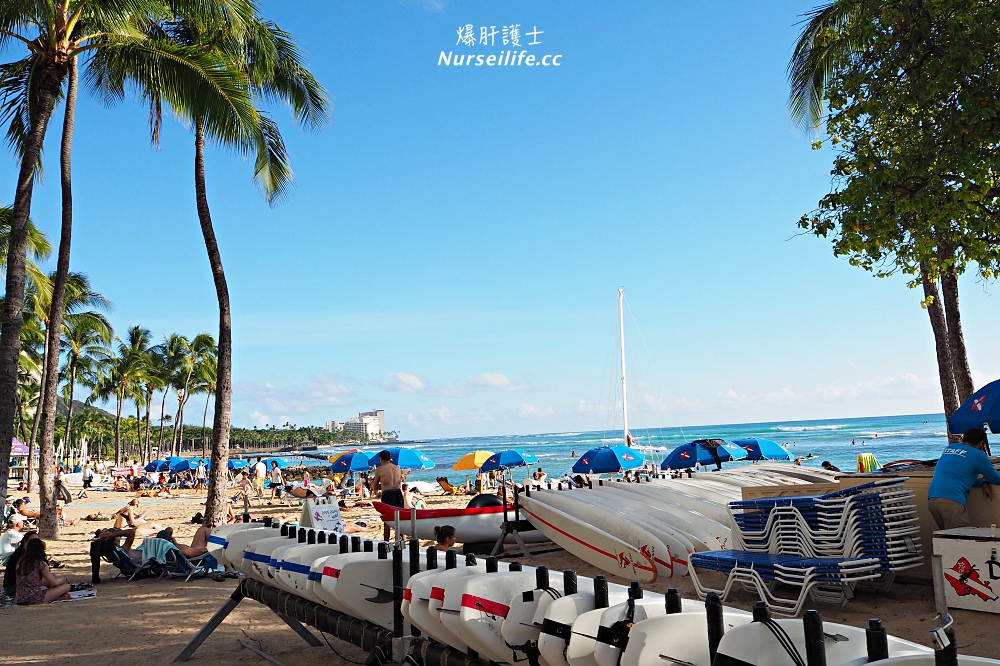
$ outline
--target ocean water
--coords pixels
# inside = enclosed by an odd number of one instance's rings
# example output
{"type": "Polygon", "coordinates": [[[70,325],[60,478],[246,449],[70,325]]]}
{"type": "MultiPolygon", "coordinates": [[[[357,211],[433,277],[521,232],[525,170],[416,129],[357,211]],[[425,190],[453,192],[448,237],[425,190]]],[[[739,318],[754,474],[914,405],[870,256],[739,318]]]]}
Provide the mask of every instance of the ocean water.
{"type": "MultiPolygon", "coordinates": [[[[828,460],[844,471],[855,471],[858,453],[871,453],[882,463],[905,459],[937,459],[947,443],[947,429],[944,414],[935,414],[798,421],[653,428],[630,428],[638,446],[671,449],[695,439],[714,437],[732,440],[747,437],[772,440],[784,446],[793,457],[815,456],[801,463],[806,466],[818,467],[822,461],[828,460]]],[[[541,466],[552,479],[569,472],[574,462],[590,448],[606,445],[620,445],[623,441],[622,432],[591,431],[440,439],[400,442],[401,446],[419,449],[436,462],[433,469],[411,471],[408,479],[433,482],[438,476],[449,476],[453,481],[464,480],[466,472],[453,471],[452,466],[463,454],[473,450],[519,449],[535,454],[540,462],[531,468],[541,466]]],[[[294,462],[317,467],[325,464],[321,461],[295,457],[294,462]]],[[[648,456],[658,463],[665,457],[665,453],[655,453],[648,456]]],[[[318,453],[333,453],[343,448],[321,448],[318,453]]],[[[724,468],[737,466],[742,463],[725,463],[724,468]]],[[[522,478],[521,470],[515,470],[514,478],[522,478]]]]}

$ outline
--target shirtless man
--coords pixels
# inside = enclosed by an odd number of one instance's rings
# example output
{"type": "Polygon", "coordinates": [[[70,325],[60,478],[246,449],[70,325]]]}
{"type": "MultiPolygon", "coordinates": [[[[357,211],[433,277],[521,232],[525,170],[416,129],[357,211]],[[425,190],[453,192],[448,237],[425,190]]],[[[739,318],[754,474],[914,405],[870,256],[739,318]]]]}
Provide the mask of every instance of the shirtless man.
{"type": "MultiPolygon", "coordinates": [[[[391,461],[391,455],[388,451],[384,450],[379,453],[380,465],[374,470],[371,488],[372,494],[381,493],[380,498],[383,503],[397,507],[404,508],[404,500],[401,488],[402,473],[400,467],[391,461]]],[[[390,531],[389,524],[384,524],[384,540],[388,542],[390,531]]]]}

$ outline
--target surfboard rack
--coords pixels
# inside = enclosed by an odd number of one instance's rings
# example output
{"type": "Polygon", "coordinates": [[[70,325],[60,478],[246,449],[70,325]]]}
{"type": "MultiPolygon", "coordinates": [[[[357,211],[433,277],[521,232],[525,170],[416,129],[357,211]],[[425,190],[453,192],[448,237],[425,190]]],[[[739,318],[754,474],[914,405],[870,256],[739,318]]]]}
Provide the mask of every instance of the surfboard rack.
{"type": "Polygon", "coordinates": [[[528,559],[531,555],[526,544],[520,534],[521,531],[528,531],[536,529],[528,521],[520,519],[518,496],[519,492],[516,486],[514,490],[514,517],[511,521],[508,512],[506,498],[506,486],[503,488],[504,519],[501,528],[501,533],[492,550],[491,555],[499,555],[504,549],[504,543],[508,535],[513,536],[523,556],[528,559]]]}
{"type": "Polygon", "coordinates": [[[451,647],[442,645],[425,637],[410,637],[394,636],[394,632],[361,619],[339,612],[250,578],[243,578],[234,592],[175,659],[174,663],[188,661],[199,647],[244,599],[251,599],[268,607],[311,646],[316,647],[325,644],[303,625],[308,625],[323,633],[360,647],[371,655],[366,663],[380,666],[390,660],[401,663],[407,658],[419,666],[441,665],[446,666],[488,666],[487,662],[473,658],[451,647]]]}

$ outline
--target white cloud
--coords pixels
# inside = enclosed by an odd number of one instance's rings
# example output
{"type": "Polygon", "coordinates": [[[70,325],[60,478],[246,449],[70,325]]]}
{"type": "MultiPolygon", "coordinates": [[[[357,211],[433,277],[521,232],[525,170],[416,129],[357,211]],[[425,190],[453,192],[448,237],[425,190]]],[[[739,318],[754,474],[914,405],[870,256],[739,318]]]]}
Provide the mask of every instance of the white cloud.
{"type": "Polygon", "coordinates": [[[391,391],[396,391],[404,393],[414,393],[422,390],[426,388],[426,383],[418,376],[412,373],[403,372],[393,373],[391,381],[383,382],[383,387],[391,391]]]}
{"type": "Polygon", "coordinates": [[[249,418],[253,425],[262,426],[266,424],[270,423],[270,418],[265,414],[259,411],[255,410],[249,414],[249,418]]]}
{"type": "Polygon", "coordinates": [[[518,415],[521,418],[542,418],[554,415],[556,410],[551,406],[541,407],[526,403],[521,403],[518,415]]]}
{"type": "MultiPolygon", "coordinates": [[[[272,414],[279,414],[276,425],[295,420],[296,415],[310,413],[316,411],[322,412],[330,408],[347,404],[354,395],[354,391],[327,374],[311,378],[303,384],[280,387],[270,383],[258,384],[251,382],[237,382],[234,392],[234,402],[250,410],[250,419],[256,422],[261,418],[269,419],[264,410],[272,414]]],[[[273,423],[266,419],[261,425],[273,423]]]]}
{"type": "Polygon", "coordinates": [[[521,391],[527,390],[527,386],[515,383],[505,375],[501,373],[483,373],[478,375],[468,377],[467,381],[471,384],[478,386],[489,388],[493,388],[508,392],[521,391]]]}
{"type": "Polygon", "coordinates": [[[579,399],[574,410],[578,414],[602,416],[606,411],[606,407],[601,405],[596,404],[585,399],[579,399]]]}
{"type": "Polygon", "coordinates": [[[456,418],[454,413],[447,407],[443,406],[435,410],[435,414],[440,421],[445,424],[450,425],[456,424],[458,421],[456,418]]]}

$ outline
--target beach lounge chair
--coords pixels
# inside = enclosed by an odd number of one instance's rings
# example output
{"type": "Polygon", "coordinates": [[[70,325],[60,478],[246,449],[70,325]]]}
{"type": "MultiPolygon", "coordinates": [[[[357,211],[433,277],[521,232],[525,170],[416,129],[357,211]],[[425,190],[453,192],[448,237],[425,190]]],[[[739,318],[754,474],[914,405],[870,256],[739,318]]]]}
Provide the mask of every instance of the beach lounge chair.
{"type": "Polygon", "coordinates": [[[143,554],[143,560],[142,564],[130,580],[140,577],[144,573],[149,576],[170,577],[184,577],[187,582],[196,577],[202,577],[208,574],[210,568],[205,561],[208,556],[207,552],[197,558],[186,558],[175,545],[164,539],[153,537],[146,537],[139,548],[143,554]]]}
{"type": "Polygon", "coordinates": [[[446,477],[440,477],[436,479],[443,491],[445,495],[457,495],[466,493],[465,485],[453,486],[446,477]]]}

